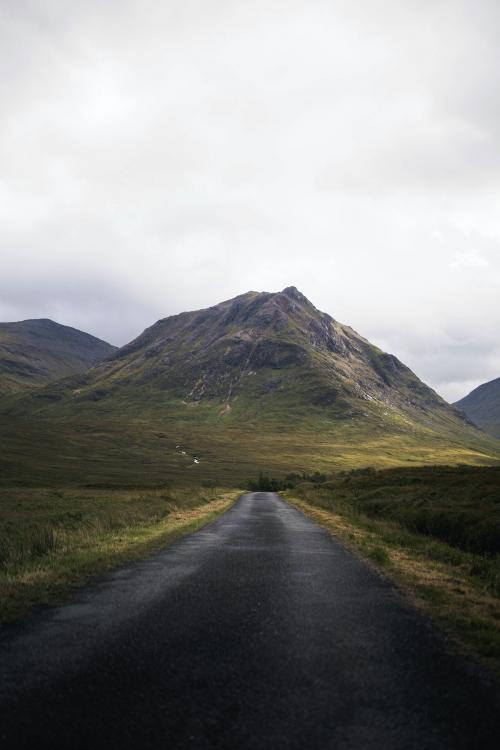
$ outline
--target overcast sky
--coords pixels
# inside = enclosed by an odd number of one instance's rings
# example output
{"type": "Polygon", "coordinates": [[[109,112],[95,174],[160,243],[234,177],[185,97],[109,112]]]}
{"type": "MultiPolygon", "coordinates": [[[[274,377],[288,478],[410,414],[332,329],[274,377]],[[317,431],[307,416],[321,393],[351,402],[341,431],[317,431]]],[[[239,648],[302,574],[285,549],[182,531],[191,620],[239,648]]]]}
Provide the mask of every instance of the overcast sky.
{"type": "Polygon", "coordinates": [[[487,0],[0,0],[0,321],[46,316],[122,345],[155,320],[183,310],[204,307],[252,289],[274,291],[295,284],[317,306],[399,357],[448,400],[455,400],[480,383],[500,375],[500,1],[487,0]]]}

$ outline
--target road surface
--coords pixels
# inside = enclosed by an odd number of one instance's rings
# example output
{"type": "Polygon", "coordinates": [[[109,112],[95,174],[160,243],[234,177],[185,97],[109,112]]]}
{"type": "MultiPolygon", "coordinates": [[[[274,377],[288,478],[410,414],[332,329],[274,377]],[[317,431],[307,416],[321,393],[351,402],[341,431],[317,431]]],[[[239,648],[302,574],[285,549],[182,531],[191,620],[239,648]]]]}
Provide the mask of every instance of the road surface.
{"type": "Polygon", "coordinates": [[[0,637],[0,745],[3,750],[43,747],[78,749],[207,748],[269,750],[293,749],[476,750],[499,747],[500,723],[497,698],[477,667],[456,655],[423,616],[404,601],[393,586],[337,543],[328,532],[271,493],[246,494],[218,520],[144,561],[134,563],[79,591],[67,605],[43,610],[15,627],[4,628],[0,637]]]}

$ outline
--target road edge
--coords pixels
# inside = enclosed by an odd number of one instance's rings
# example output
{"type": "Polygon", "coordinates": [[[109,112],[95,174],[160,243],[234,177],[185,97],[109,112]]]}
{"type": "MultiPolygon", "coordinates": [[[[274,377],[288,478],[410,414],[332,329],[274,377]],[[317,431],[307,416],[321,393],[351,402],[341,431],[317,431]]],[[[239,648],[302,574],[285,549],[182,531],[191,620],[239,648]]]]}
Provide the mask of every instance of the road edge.
{"type": "MultiPolygon", "coordinates": [[[[469,637],[469,631],[461,626],[460,615],[460,600],[450,603],[449,598],[439,598],[439,576],[434,577],[432,588],[427,585],[425,563],[407,554],[403,555],[390,549],[380,540],[374,539],[372,535],[368,538],[361,524],[359,526],[350,518],[318,508],[287,491],[280,495],[282,499],[303,514],[328,530],[340,544],[374,570],[394,586],[410,605],[421,611],[441,633],[449,646],[472,663],[481,673],[482,678],[493,685],[496,689],[500,690],[500,657],[488,653],[488,643],[483,650],[478,644],[475,634],[469,637]],[[408,562],[415,564],[413,570],[408,570],[408,562]]],[[[429,562],[434,572],[437,567],[443,577],[442,582],[448,583],[449,567],[429,562]]],[[[496,635],[500,640],[500,629],[496,623],[496,635]]]]}
{"type": "Polygon", "coordinates": [[[128,563],[145,558],[172,544],[180,538],[190,534],[210,524],[233,506],[242,495],[242,490],[224,493],[223,497],[188,510],[177,510],[174,516],[149,525],[133,526],[105,535],[90,546],[73,550],[69,553],[64,552],[49,554],[28,572],[20,587],[15,575],[4,575],[0,583],[4,605],[0,610],[0,630],[16,623],[30,615],[36,608],[59,605],[65,602],[75,590],[89,584],[97,578],[128,563]],[[105,549],[106,541],[110,539],[120,542],[111,554],[105,549]]]}

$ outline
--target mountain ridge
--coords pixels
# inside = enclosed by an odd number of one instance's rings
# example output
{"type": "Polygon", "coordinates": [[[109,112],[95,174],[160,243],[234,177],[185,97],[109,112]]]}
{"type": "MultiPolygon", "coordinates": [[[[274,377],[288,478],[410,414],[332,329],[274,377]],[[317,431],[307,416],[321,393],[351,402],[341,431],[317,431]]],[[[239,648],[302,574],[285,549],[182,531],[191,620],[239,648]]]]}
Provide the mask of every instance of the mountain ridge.
{"type": "Polygon", "coordinates": [[[473,390],[466,396],[455,403],[455,407],[464,411],[471,421],[486,432],[497,438],[500,438],[500,377],[482,384],[473,390]]]}
{"type": "MultiPolygon", "coordinates": [[[[170,316],[159,320],[97,367],[94,378],[101,379],[99,373],[114,377],[124,386],[133,382],[133,370],[140,372],[143,382],[157,382],[158,387],[175,390],[186,400],[196,401],[206,398],[233,399],[246,377],[259,371],[286,371],[293,367],[307,370],[310,377],[320,372],[322,383],[317,382],[319,404],[327,405],[346,396],[363,400],[381,400],[388,404],[397,400],[399,407],[427,405],[444,409],[449,408],[445,401],[421,381],[394,355],[383,352],[352,329],[319,310],[294,287],[288,287],[280,293],[249,292],[205,309],[170,316]],[[177,377],[176,364],[182,364],[182,376],[177,377]],[[408,390],[404,395],[396,387],[408,390]]],[[[272,388],[274,380],[269,375],[267,384],[272,388]]]]}
{"type": "Polygon", "coordinates": [[[60,324],[46,318],[0,323],[0,393],[12,394],[23,390],[42,386],[54,380],[73,374],[82,372],[101,361],[115,351],[115,347],[89,334],[72,327],[60,324]]]}

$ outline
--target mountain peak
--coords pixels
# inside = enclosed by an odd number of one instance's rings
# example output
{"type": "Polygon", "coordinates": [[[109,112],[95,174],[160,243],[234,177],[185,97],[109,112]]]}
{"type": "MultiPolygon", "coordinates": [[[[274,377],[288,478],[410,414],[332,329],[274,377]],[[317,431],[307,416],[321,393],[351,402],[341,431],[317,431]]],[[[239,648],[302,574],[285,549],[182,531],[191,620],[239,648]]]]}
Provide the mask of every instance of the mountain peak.
{"type": "Polygon", "coordinates": [[[429,408],[446,409],[443,401],[394,357],[382,352],[352,330],[319,310],[293,285],[278,292],[248,292],[209,308],[181,314],[160,320],[129,344],[123,347],[88,379],[82,398],[124,396],[140,400],[143,386],[147,384],[149,398],[185,404],[203,404],[216,410],[223,404],[252,404],[252,409],[282,408],[278,404],[295,404],[298,408],[328,408],[344,419],[368,412],[368,404],[378,404],[377,409],[392,409],[399,415],[427,412],[429,408]]]}
{"type": "MultiPolygon", "coordinates": [[[[153,470],[163,483],[169,466],[189,479],[200,470],[213,481],[225,476],[238,483],[242,472],[274,461],[280,472],[283,467],[305,470],[317,460],[329,466],[351,466],[357,455],[387,466],[402,461],[435,461],[437,455],[447,462],[450,456],[476,455],[489,460],[495,454],[487,438],[476,431],[459,411],[447,404],[395,357],[382,351],[354,331],[315,307],[294,285],[277,292],[250,291],[201,310],[180,313],[157,321],[130,343],[113,354],[86,348],[87,337],[80,333],[76,342],[70,337],[71,329],[59,331],[60,336],[18,335],[8,341],[0,324],[0,389],[3,363],[12,384],[9,389],[19,388],[22,380],[39,386],[58,375],[77,374],[7,401],[8,418],[21,417],[24,425],[47,416],[52,424],[62,423],[60,452],[64,454],[70,427],[75,430],[74,444],[80,447],[83,435],[90,435],[87,461],[101,465],[108,449],[116,456],[116,445],[127,444],[122,466],[128,471],[130,457],[139,456],[143,473],[153,470]],[[202,455],[201,466],[187,459],[202,455]],[[87,430],[93,423],[96,435],[87,430]]],[[[74,477],[84,463],[75,448],[74,477]]]]}
{"type": "Polygon", "coordinates": [[[278,294],[286,297],[290,300],[299,304],[305,305],[313,310],[316,310],[315,306],[311,303],[309,299],[298,289],[294,286],[289,286],[282,290],[283,291],[278,294]]]}
{"type": "MultiPolygon", "coordinates": [[[[148,426],[148,442],[155,432],[149,425],[162,423],[176,443],[186,442],[198,453],[198,437],[205,446],[215,477],[219,466],[229,465],[235,452],[258,451],[258,462],[282,451],[284,435],[309,435],[334,454],[342,452],[344,443],[364,442],[368,453],[376,446],[387,446],[387,460],[392,462],[393,446],[426,445],[424,453],[411,455],[435,456],[435,448],[450,436],[463,446],[472,446],[480,437],[457,410],[449,406],[395,357],[385,353],[351,329],[317,309],[294,285],[277,292],[249,292],[202,310],[181,313],[157,321],[133,341],[91,369],[25,396],[10,407],[22,416],[33,412],[77,419],[130,419],[148,426]]],[[[310,458],[309,438],[300,437],[305,462],[310,458]]]]}
{"type": "Polygon", "coordinates": [[[308,301],[306,297],[294,286],[290,286],[283,289],[281,293],[289,297],[289,298],[294,299],[301,301],[308,301]]]}

